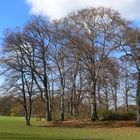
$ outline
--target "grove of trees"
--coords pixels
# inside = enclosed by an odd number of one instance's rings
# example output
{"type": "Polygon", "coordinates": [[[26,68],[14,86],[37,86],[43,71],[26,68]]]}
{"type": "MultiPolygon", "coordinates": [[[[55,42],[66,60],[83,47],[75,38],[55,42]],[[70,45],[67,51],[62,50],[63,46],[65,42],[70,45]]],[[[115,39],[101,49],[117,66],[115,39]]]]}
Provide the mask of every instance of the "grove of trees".
{"type": "Polygon", "coordinates": [[[55,117],[56,111],[61,120],[64,121],[67,115],[72,116],[80,117],[83,112],[89,110],[90,114],[88,117],[93,121],[100,120],[99,111],[103,109],[107,112],[110,110],[117,112],[120,107],[124,107],[125,111],[128,112],[131,105],[136,106],[137,119],[137,123],[140,127],[140,34],[139,29],[134,28],[133,23],[121,17],[121,15],[115,10],[108,8],[98,7],[100,8],[91,8],[83,9],[79,11],[70,13],[68,16],[58,20],[50,20],[46,17],[37,16],[33,17],[27,22],[25,26],[21,28],[17,28],[13,30],[9,29],[5,31],[1,52],[0,65],[0,70],[4,77],[5,81],[2,86],[3,94],[11,97],[19,103],[24,108],[26,124],[30,126],[30,120],[33,112],[44,113],[47,121],[52,121],[55,117]],[[44,107],[44,111],[40,109],[44,107]]]}

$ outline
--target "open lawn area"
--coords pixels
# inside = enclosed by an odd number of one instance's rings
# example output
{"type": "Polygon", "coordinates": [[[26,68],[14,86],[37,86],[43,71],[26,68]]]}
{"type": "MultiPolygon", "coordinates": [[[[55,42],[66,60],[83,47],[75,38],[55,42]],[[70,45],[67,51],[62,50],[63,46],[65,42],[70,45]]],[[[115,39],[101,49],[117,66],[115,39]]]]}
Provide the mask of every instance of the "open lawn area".
{"type": "Polygon", "coordinates": [[[81,121],[83,122],[75,121],[67,121],[63,123],[59,122],[47,123],[44,121],[40,122],[36,122],[35,119],[32,119],[32,126],[25,126],[24,123],[24,118],[12,117],[0,117],[0,140],[140,140],[140,128],[136,127],[135,128],[134,122],[105,122],[91,123],[87,121],[81,121]]]}

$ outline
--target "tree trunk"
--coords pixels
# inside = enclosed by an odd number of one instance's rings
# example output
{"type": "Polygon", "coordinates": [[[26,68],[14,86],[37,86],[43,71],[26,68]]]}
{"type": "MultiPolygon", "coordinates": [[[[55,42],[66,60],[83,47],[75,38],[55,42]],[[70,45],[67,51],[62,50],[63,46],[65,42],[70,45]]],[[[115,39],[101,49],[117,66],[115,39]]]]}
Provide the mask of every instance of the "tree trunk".
{"type": "Polygon", "coordinates": [[[129,109],[128,96],[130,88],[129,83],[129,78],[130,78],[127,72],[125,75],[125,91],[124,89],[125,95],[125,104],[126,110],[128,113],[129,109]]]}
{"type": "Polygon", "coordinates": [[[28,106],[24,105],[25,115],[25,119],[27,127],[28,126],[30,126],[30,113],[29,115],[27,107],[28,106]]]}
{"type": "Polygon", "coordinates": [[[52,121],[52,115],[49,113],[51,113],[50,110],[50,106],[49,95],[48,90],[47,86],[48,88],[47,83],[47,78],[44,79],[45,95],[45,101],[47,110],[46,115],[46,120],[48,121],[52,121]]]}
{"type": "Polygon", "coordinates": [[[30,123],[30,117],[27,116],[26,119],[26,125],[28,126],[32,125],[30,123]]]}
{"type": "Polygon", "coordinates": [[[91,120],[94,121],[98,120],[97,113],[97,109],[96,96],[96,82],[95,81],[93,82],[92,80],[91,87],[91,92],[92,90],[91,95],[92,99],[91,108],[91,120]]]}
{"type": "Polygon", "coordinates": [[[107,113],[109,109],[109,101],[108,97],[109,99],[108,94],[107,87],[105,87],[105,97],[106,105],[106,109],[107,113]]]}
{"type": "Polygon", "coordinates": [[[64,119],[64,111],[65,113],[64,108],[65,110],[64,105],[64,87],[62,87],[62,91],[61,100],[61,121],[64,121],[65,117],[64,119]]]}
{"type": "Polygon", "coordinates": [[[115,92],[114,99],[114,103],[115,111],[117,112],[118,111],[117,102],[117,89],[115,87],[115,92]]]}
{"type": "Polygon", "coordinates": [[[128,98],[128,90],[126,90],[125,97],[126,110],[128,112],[129,111],[128,98]]]}
{"type": "Polygon", "coordinates": [[[140,125],[140,72],[139,70],[138,75],[137,88],[136,97],[137,111],[137,118],[136,123],[139,127],[140,125]]]}
{"type": "Polygon", "coordinates": [[[73,92],[71,90],[70,101],[70,113],[72,117],[73,114],[73,92]]]}

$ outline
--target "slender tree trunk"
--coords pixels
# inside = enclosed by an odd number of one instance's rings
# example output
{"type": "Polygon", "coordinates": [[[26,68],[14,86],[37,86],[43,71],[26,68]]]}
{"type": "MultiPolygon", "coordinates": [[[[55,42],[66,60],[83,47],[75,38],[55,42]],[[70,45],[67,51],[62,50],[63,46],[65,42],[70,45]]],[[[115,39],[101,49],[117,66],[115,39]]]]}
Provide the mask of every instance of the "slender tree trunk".
{"type": "Polygon", "coordinates": [[[128,90],[126,88],[125,99],[126,111],[128,112],[129,111],[128,98],[128,90]]]}
{"type": "Polygon", "coordinates": [[[71,98],[71,115],[74,115],[75,117],[76,111],[76,73],[73,78],[73,82],[72,80],[73,84],[72,85],[71,98]]]}
{"type": "Polygon", "coordinates": [[[70,113],[72,117],[73,114],[73,92],[71,90],[70,101],[70,113]]]}
{"type": "Polygon", "coordinates": [[[138,77],[137,88],[136,97],[137,111],[137,118],[136,123],[139,127],[140,125],[140,70],[138,73],[138,77]]]}
{"type": "Polygon", "coordinates": [[[115,94],[114,97],[115,95],[114,100],[115,111],[117,112],[118,111],[117,102],[117,90],[115,90],[115,94]]]}
{"type": "Polygon", "coordinates": [[[117,102],[117,87],[115,87],[117,86],[113,87],[112,92],[113,96],[114,108],[116,112],[118,111],[117,102]]]}
{"type": "Polygon", "coordinates": [[[33,95],[30,95],[29,100],[29,109],[28,116],[29,126],[30,124],[30,120],[32,112],[32,100],[31,96],[33,95]]]}
{"type": "Polygon", "coordinates": [[[100,107],[102,107],[101,94],[100,96],[101,83],[101,79],[100,81],[99,79],[98,84],[97,90],[98,100],[100,107]]]}
{"type": "MultiPolygon", "coordinates": [[[[52,116],[53,118],[52,114],[53,104],[52,106],[53,102],[52,104],[53,100],[53,93],[52,94],[51,92],[50,85],[48,81],[48,89],[49,103],[49,112],[51,120],[52,120],[52,116]]],[[[53,92],[53,88],[52,87],[52,92],[53,92]]],[[[52,84],[52,86],[53,86],[53,85],[52,84]]]]}
{"type": "Polygon", "coordinates": [[[91,108],[91,120],[94,121],[98,120],[97,113],[97,109],[96,96],[96,83],[94,79],[94,83],[92,80],[91,87],[91,91],[92,89],[91,94],[92,99],[91,108]]]}
{"type": "Polygon", "coordinates": [[[25,84],[24,77],[24,73],[25,72],[21,71],[22,75],[21,79],[22,77],[22,87],[23,101],[23,105],[25,112],[25,117],[26,125],[29,126],[30,126],[30,119],[27,107],[27,103],[25,89],[25,84]]]}
{"type": "Polygon", "coordinates": [[[124,89],[125,95],[125,105],[127,113],[129,110],[128,95],[130,89],[128,88],[130,88],[129,85],[129,80],[128,82],[129,78],[128,73],[126,73],[125,78],[125,91],[124,89]]]}
{"type": "Polygon", "coordinates": [[[47,78],[44,78],[44,82],[45,92],[45,101],[47,110],[46,115],[46,120],[48,121],[52,121],[52,117],[50,113],[51,113],[50,110],[50,105],[49,96],[47,82],[47,78]]]}
{"type": "Polygon", "coordinates": [[[64,121],[65,118],[64,117],[65,110],[64,112],[65,109],[64,104],[64,87],[62,87],[61,102],[61,121],[64,121]]]}
{"type": "Polygon", "coordinates": [[[105,87],[106,89],[105,90],[105,94],[106,106],[106,110],[108,113],[109,107],[109,103],[108,94],[107,87],[105,87]]]}
{"type": "Polygon", "coordinates": [[[50,105],[51,115],[52,121],[53,119],[53,113],[54,101],[54,81],[52,81],[52,86],[51,90],[53,90],[49,93],[51,94],[50,97],[50,102],[51,100],[50,105]]]}

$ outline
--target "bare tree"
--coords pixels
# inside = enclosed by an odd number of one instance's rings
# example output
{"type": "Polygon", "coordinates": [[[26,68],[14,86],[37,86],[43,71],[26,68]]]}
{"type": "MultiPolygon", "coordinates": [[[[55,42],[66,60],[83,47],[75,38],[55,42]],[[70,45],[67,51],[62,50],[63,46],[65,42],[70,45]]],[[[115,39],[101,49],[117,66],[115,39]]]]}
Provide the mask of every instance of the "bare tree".
{"type": "Polygon", "coordinates": [[[32,48],[34,48],[35,52],[35,58],[33,64],[33,66],[31,66],[26,63],[33,71],[38,79],[39,79],[39,83],[36,79],[36,84],[37,84],[39,89],[41,93],[41,97],[45,99],[44,100],[46,104],[46,111],[47,109],[46,115],[46,119],[49,121],[53,120],[52,119],[51,104],[50,106],[51,102],[49,95],[49,88],[48,84],[49,80],[49,73],[48,75],[50,59],[49,55],[51,44],[51,38],[50,34],[51,30],[50,29],[50,25],[49,21],[45,18],[40,17],[36,17],[26,25],[24,30],[25,30],[26,35],[32,48]],[[42,87],[41,85],[43,85],[43,89],[42,87]]]}
{"type": "Polygon", "coordinates": [[[114,50],[119,47],[123,36],[124,28],[126,24],[125,22],[120,16],[117,12],[111,9],[100,8],[94,9],[96,8],[92,8],[90,9],[86,9],[79,11],[78,11],[77,15],[76,13],[71,15],[67,18],[63,22],[68,25],[65,28],[66,32],[68,32],[69,44],[73,47],[78,49],[76,56],[80,58],[80,59],[83,64],[83,68],[87,70],[90,85],[91,105],[91,120],[96,121],[98,117],[97,116],[97,98],[96,100],[97,81],[102,64],[105,58],[109,57],[114,50]],[[72,27],[70,31],[68,27],[72,27]]]}
{"type": "Polygon", "coordinates": [[[130,63],[133,63],[135,68],[137,72],[137,83],[136,96],[137,112],[137,121],[136,121],[138,126],[140,126],[140,57],[139,53],[140,49],[140,34],[138,30],[135,30],[131,28],[127,28],[126,31],[126,45],[124,46],[122,46],[123,52],[124,50],[126,57],[127,55],[128,60],[132,62],[130,63]]]}
{"type": "Polygon", "coordinates": [[[27,45],[25,42],[23,38],[24,38],[22,32],[18,31],[16,32],[7,32],[5,35],[4,45],[3,49],[4,55],[1,59],[1,61],[3,65],[7,70],[6,72],[9,76],[6,78],[8,83],[9,80],[8,91],[8,92],[12,94],[13,98],[19,101],[23,107],[25,111],[26,125],[30,125],[30,121],[32,110],[32,98],[34,94],[34,86],[33,88],[34,82],[32,72],[32,70],[26,67],[23,58],[26,57],[26,50],[23,48],[27,45]]]}

